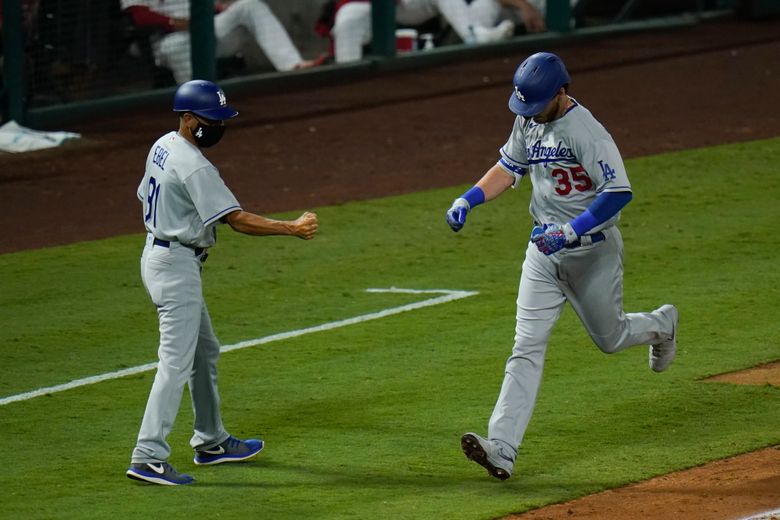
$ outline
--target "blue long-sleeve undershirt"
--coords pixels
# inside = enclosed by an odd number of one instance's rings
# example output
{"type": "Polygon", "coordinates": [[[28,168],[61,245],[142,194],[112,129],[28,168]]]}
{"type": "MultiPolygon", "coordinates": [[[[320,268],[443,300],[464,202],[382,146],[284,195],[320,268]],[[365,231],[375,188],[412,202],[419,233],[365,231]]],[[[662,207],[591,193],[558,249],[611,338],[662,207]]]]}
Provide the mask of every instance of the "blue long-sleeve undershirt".
{"type": "Polygon", "coordinates": [[[629,190],[619,192],[604,192],[597,197],[585,211],[571,221],[570,223],[577,236],[581,236],[585,234],[590,230],[604,223],[615,215],[632,200],[632,194],[629,190]]]}

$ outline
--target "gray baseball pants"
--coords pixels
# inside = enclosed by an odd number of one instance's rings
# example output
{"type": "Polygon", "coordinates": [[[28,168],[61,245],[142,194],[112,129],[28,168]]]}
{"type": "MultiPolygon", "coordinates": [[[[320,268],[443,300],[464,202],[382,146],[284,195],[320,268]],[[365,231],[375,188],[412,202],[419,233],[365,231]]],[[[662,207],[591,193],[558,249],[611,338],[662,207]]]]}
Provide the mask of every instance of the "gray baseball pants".
{"type": "Polygon", "coordinates": [[[149,396],[132,459],[132,463],[166,462],[172,452],[166,439],[171,430],[179,408],[185,383],[189,383],[194,415],[194,434],[190,442],[193,448],[208,447],[218,444],[228,438],[221,419],[219,396],[217,386],[217,362],[221,348],[213,330],[210,317],[202,295],[201,263],[191,249],[174,242],[168,248],[152,245],[153,236],[149,235],[141,259],[141,272],[143,283],[158,312],[160,337],[157,371],[149,396]]]}

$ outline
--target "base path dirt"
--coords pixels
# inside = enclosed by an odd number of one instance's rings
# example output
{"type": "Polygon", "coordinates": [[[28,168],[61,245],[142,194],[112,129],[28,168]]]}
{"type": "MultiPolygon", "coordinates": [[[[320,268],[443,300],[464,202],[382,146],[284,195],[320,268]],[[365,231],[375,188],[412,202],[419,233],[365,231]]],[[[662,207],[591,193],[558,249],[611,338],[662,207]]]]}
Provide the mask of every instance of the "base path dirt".
{"type": "MultiPolygon", "coordinates": [[[[694,520],[780,520],[780,445],[707,464],[693,469],[676,472],[622,488],[607,491],[564,503],[545,507],[524,514],[510,516],[504,520],[570,520],[680,519],[694,520]]],[[[741,371],[708,377],[705,382],[780,386],[780,360],[741,371]]]]}
{"type": "Polygon", "coordinates": [[[725,382],[737,384],[754,385],[770,385],[780,387],[780,361],[775,361],[746,370],[718,375],[706,379],[706,381],[725,382]]]}
{"type": "Polygon", "coordinates": [[[689,470],[669,474],[633,485],[592,495],[573,501],[546,507],[523,514],[509,517],[505,520],[620,520],[635,519],[736,520],[756,516],[765,520],[775,517],[780,519],[780,447],[773,447],[747,454],[722,460],[689,470]],[[758,515],[773,510],[776,515],[758,515]]]}

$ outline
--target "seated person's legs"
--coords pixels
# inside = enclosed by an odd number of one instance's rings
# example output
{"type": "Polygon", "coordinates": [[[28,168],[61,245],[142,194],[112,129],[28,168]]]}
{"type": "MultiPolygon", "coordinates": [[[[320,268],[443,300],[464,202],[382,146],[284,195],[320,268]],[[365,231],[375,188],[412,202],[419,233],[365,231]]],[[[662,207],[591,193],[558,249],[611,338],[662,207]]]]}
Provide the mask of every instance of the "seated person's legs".
{"type": "Polygon", "coordinates": [[[308,62],[304,61],[283,26],[265,3],[260,0],[237,0],[224,11],[215,16],[215,33],[218,44],[218,48],[224,46],[225,51],[220,49],[220,55],[224,56],[228,49],[236,51],[235,47],[240,41],[240,35],[236,35],[236,30],[241,27],[245,28],[265,54],[276,69],[280,71],[286,71],[305,66],[308,62]]]}
{"type": "Polygon", "coordinates": [[[335,59],[337,63],[345,63],[361,60],[363,52],[362,48],[371,41],[372,34],[371,27],[371,4],[366,2],[356,2],[343,5],[337,12],[332,32],[334,40],[334,47],[335,59]]]}
{"type": "Polygon", "coordinates": [[[155,43],[154,47],[156,59],[159,66],[169,68],[172,72],[177,83],[180,84],[192,79],[192,72],[190,52],[190,40],[188,32],[175,32],[164,36],[160,41],[155,43]]]}

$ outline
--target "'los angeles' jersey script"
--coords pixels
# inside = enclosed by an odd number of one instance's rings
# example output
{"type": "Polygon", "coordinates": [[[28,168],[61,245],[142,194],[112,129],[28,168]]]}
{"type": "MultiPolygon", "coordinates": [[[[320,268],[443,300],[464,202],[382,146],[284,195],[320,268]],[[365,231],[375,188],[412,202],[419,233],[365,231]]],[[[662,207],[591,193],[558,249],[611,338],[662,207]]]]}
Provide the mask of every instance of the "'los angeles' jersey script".
{"type": "MultiPolygon", "coordinates": [[[[514,186],[518,185],[522,177],[528,172],[533,186],[529,211],[537,223],[563,223],[568,222],[583,212],[601,192],[632,191],[619,150],[611,136],[589,111],[572,99],[574,105],[560,118],[549,123],[537,124],[530,118],[517,116],[509,139],[500,151],[499,165],[515,178],[514,186]]],[[[615,216],[594,230],[598,230],[614,225],[620,215],[615,216]]]]}
{"type": "Polygon", "coordinates": [[[179,242],[190,247],[211,247],[216,241],[216,226],[224,216],[241,208],[237,200],[221,178],[216,168],[210,163],[196,146],[174,131],[163,136],[152,146],[146,161],[145,174],[137,190],[137,194],[142,203],[144,224],[148,232],[160,239],[179,242]]]}

